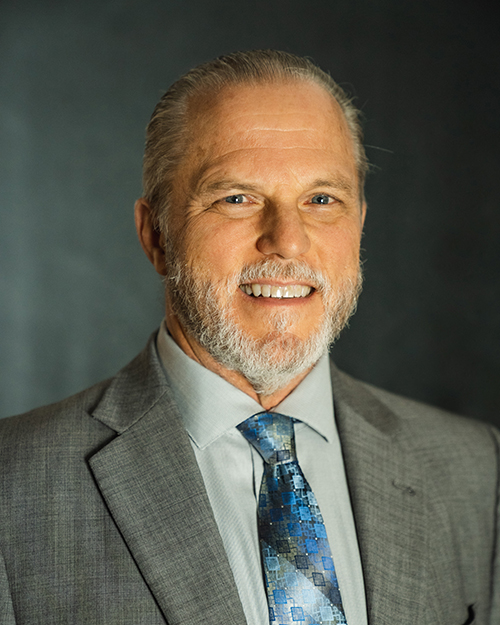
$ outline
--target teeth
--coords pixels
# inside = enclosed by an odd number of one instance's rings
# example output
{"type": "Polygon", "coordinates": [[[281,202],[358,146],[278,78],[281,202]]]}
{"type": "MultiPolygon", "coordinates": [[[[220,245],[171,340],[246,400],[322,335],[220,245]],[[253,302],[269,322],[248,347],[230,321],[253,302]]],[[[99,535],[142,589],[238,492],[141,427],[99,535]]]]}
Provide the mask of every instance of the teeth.
{"type": "Polygon", "coordinates": [[[248,284],[240,285],[241,290],[247,294],[255,297],[274,298],[280,299],[283,298],[303,298],[308,296],[313,288],[301,285],[294,285],[278,286],[253,283],[254,284],[248,284]]]}

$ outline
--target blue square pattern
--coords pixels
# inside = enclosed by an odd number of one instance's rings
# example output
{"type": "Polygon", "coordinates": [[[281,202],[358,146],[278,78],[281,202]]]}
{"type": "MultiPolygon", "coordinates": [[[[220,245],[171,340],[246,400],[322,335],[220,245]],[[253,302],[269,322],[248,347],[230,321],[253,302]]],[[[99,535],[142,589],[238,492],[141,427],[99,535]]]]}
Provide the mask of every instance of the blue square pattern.
{"type": "Polygon", "coordinates": [[[302,607],[292,607],[291,610],[292,621],[305,621],[305,617],[304,612],[302,607]]]}
{"type": "Polygon", "coordinates": [[[296,500],[296,497],[294,492],[283,492],[281,496],[282,496],[282,500],[284,505],[294,505],[296,500]]]}
{"type": "Polygon", "coordinates": [[[324,525],[317,522],[314,526],[315,532],[317,537],[322,538],[327,538],[326,530],[324,525]]]}
{"type": "Polygon", "coordinates": [[[291,455],[289,450],[285,449],[286,450],[278,450],[277,453],[277,461],[280,462],[284,462],[290,459],[291,455]]]}
{"type": "Polygon", "coordinates": [[[316,602],[315,601],[315,594],[313,590],[309,589],[302,589],[302,600],[304,604],[308,604],[316,602]]]}
{"type": "Polygon", "coordinates": [[[311,526],[311,523],[306,521],[301,523],[301,526],[303,534],[306,538],[316,539],[316,535],[315,532],[311,526]]]}
{"type": "Polygon", "coordinates": [[[302,535],[302,531],[301,527],[299,523],[288,523],[288,528],[290,536],[300,536],[302,535]]]}
{"type": "Polygon", "coordinates": [[[316,540],[312,539],[306,539],[305,542],[308,553],[318,553],[318,546],[316,540]]]}
{"type": "Polygon", "coordinates": [[[305,507],[300,507],[299,510],[299,515],[302,521],[303,520],[310,520],[311,518],[311,512],[309,508],[305,507]]]}
{"type": "Polygon", "coordinates": [[[306,494],[309,501],[309,504],[312,506],[317,506],[317,501],[313,492],[312,491],[308,491],[306,494]]]}
{"type": "Polygon", "coordinates": [[[329,606],[321,606],[320,609],[321,618],[323,621],[328,620],[332,621],[334,617],[332,608],[329,606]]]}
{"type": "Polygon", "coordinates": [[[293,476],[293,485],[295,489],[303,489],[304,487],[304,481],[302,477],[303,476],[295,475],[297,476],[293,476]]]}
{"type": "Polygon", "coordinates": [[[298,585],[297,574],[298,573],[291,571],[293,572],[285,572],[284,576],[285,578],[285,583],[287,588],[295,587],[298,585]]]}
{"type": "Polygon", "coordinates": [[[269,620],[271,621],[275,621],[276,619],[274,611],[275,610],[271,607],[269,607],[269,620]]]}
{"type": "Polygon", "coordinates": [[[274,555],[274,552],[268,544],[264,542],[261,542],[261,546],[262,554],[264,557],[269,557],[274,555]]]}
{"type": "Polygon", "coordinates": [[[283,517],[282,510],[283,509],[277,508],[279,509],[274,508],[270,510],[270,517],[271,521],[276,522],[281,521],[283,517]]]}
{"type": "Polygon", "coordinates": [[[330,571],[334,570],[334,568],[333,559],[330,557],[322,556],[323,566],[326,571],[330,571]]]}
{"type": "Polygon", "coordinates": [[[278,589],[273,591],[274,600],[275,604],[286,604],[287,602],[286,594],[284,590],[282,590],[278,589]]]}
{"type": "Polygon", "coordinates": [[[288,540],[278,540],[276,541],[277,551],[280,553],[290,553],[291,551],[290,544],[288,540]]]}
{"type": "Polygon", "coordinates": [[[271,557],[265,557],[267,569],[271,571],[279,570],[280,568],[279,559],[276,557],[271,556],[271,557]]]}
{"type": "Polygon", "coordinates": [[[263,428],[267,428],[268,426],[272,425],[273,421],[273,415],[269,413],[263,413],[258,415],[257,422],[259,426],[263,428]]]}
{"type": "Polygon", "coordinates": [[[320,573],[314,572],[312,574],[314,586],[325,586],[325,581],[323,575],[320,573]]]}
{"type": "Polygon", "coordinates": [[[305,569],[309,568],[309,561],[307,557],[308,556],[300,555],[296,555],[295,558],[295,564],[297,569],[305,569]]]}

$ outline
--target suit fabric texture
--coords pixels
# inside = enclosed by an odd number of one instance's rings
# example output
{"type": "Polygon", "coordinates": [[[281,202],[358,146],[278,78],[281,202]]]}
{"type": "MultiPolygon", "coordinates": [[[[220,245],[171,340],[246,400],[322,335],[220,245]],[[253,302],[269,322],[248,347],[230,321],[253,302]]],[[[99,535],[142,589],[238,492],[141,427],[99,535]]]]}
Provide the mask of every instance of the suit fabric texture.
{"type": "MultiPolygon", "coordinates": [[[[241,625],[246,622],[239,597],[191,445],[160,364],[153,337],[145,350],[116,376],[62,402],[0,421],[0,623],[4,625],[158,625],[241,625]]],[[[332,367],[332,378],[337,424],[340,435],[364,573],[369,625],[500,625],[500,569],[498,551],[498,464],[499,436],[495,429],[388,393],[350,378],[332,367]]]]}

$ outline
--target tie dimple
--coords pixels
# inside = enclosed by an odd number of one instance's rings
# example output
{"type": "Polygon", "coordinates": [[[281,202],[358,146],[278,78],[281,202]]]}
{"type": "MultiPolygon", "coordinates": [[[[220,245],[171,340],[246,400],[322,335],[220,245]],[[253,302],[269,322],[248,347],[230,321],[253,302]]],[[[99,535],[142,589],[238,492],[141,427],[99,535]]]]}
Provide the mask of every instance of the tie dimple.
{"type": "Polygon", "coordinates": [[[307,625],[334,625],[346,623],[332,557],[322,516],[315,497],[296,459],[293,419],[277,413],[258,413],[237,427],[264,459],[264,470],[259,497],[258,514],[259,536],[269,609],[270,622],[274,625],[298,624],[307,625]]]}

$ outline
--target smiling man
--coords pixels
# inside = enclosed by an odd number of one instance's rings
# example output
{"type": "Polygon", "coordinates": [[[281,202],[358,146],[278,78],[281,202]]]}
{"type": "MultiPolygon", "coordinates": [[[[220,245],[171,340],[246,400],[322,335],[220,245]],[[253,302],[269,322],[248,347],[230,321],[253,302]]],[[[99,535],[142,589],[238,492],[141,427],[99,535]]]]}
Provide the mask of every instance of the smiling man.
{"type": "Polygon", "coordinates": [[[214,98],[203,91],[190,101],[185,121],[190,133],[185,139],[185,152],[179,160],[172,185],[166,227],[168,245],[164,235],[157,236],[155,214],[150,201],[141,198],[136,205],[137,228],[143,247],[158,272],[167,277],[167,327],[173,339],[187,354],[269,408],[277,405],[303,378],[337,336],[353,310],[360,286],[359,247],[366,206],[360,194],[359,176],[354,152],[356,147],[338,102],[321,86],[298,78],[275,84],[237,84],[225,88],[222,97],[214,98]]]}
{"type": "Polygon", "coordinates": [[[144,251],[165,282],[166,317],[144,351],[115,377],[63,402],[0,423],[2,480],[0,586],[0,622],[9,625],[34,623],[216,625],[267,624],[348,625],[492,625],[500,623],[497,551],[498,434],[494,429],[381,391],[341,374],[328,359],[328,350],[354,311],[361,286],[359,249],[366,208],[363,186],[367,166],[357,112],[346,95],[330,77],[306,59],[274,50],[230,54],[196,68],[178,80],[158,103],[148,128],[144,168],[144,196],[135,203],[136,228],[144,251]]]}

